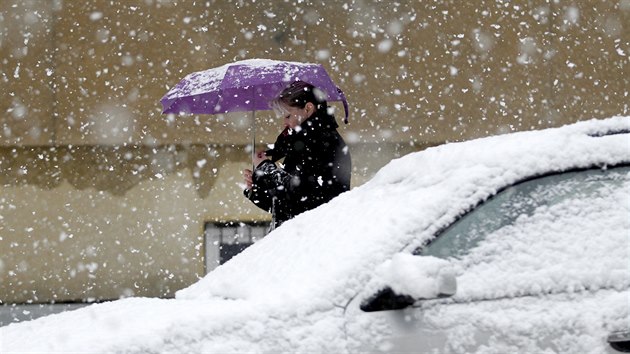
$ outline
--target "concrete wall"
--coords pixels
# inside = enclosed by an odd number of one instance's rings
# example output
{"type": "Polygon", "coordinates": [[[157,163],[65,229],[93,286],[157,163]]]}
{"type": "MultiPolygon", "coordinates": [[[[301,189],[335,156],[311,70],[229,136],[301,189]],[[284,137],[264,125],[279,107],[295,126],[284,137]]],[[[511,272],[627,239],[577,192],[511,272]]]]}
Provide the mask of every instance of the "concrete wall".
{"type": "MultiPolygon", "coordinates": [[[[351,124],[340,129],[353,149],[354,186],[362,183],[391,158],[435,144],[516,131],[556,126],[580,120],[628,114],[630,79],[628,72],[630,1],[563,1],[559,0],[497,1],[328,1],[324,2],[245,1],[107,0],[73,1],[8,0],[0,2],[0,300],[5,303],[106,299],[129,295],[167,296],[203,275],[202,229],[204,221],[257,220],[268,216],[252,208],[240,195],[240,169],[248,166],[251,119],[247,114],[178,117],[161,115],[160,97],[187,74],[241,59],[252,58],[322,62],[349,99],[351,124]]],[[[281,126],[269,112],[258,112],[257,144],[271,142],[281,126]]]]}

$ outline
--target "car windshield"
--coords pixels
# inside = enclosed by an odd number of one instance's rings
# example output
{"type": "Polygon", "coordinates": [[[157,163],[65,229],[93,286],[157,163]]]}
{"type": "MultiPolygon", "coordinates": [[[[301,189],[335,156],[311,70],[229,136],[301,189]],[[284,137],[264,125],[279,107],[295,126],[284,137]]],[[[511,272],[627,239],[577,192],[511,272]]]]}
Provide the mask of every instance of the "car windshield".
{"type": "MultiPolygon", "coordinates": [[[[624,166],[616,168],[583,170],[550,175],[525,181],[510,187],[478,206],[442,232],[439,236],[416,252],[422,255],[444,258],[453,258],[460,259],[487,237],[499,230],[514,224],[520,219],[530,217],[536,213],[544,213],[551,208],[572,199],[587,200],[593,200],[602,198],[621,188],[630,178],[630,166],[624,166]]],[[[571,213],[571,203],[567,203],[563,213],[571,213]]],[[[562,214],[549,216],[561,218],[562,214]]]]}

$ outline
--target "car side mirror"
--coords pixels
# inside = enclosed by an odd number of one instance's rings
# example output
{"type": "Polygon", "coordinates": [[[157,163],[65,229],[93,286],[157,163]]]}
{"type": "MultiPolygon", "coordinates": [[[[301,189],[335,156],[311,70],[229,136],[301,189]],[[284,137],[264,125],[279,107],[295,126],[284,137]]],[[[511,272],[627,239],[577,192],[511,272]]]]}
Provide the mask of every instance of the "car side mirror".
{"type": "Polygon", "coordinates": [[[411,305],[419,300],[434,299],[455,295],[457,288],[457,283],[454,269],[448,261],[430,256],[416,256],[406,253],[398,253],[391,260],[384,263],[377,269],[375,285],[378,289],[361,304],[361,309],[366,312],[402,309],[411,305]]]}
{"type": "Polygon", "coordinates": [[[623,331],[619,331],[611,334],[607,339],[608,342],[613,349],[619,352],[626,353],[630,353],[630,330],[623,331]]]}

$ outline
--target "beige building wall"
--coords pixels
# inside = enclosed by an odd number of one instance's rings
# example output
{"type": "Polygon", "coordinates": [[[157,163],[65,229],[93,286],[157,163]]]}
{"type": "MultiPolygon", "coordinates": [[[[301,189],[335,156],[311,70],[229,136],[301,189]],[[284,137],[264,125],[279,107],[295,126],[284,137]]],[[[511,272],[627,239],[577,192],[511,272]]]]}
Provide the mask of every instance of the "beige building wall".
{"type": "MultiPolygon", "coordinates": [[[[10,172],[2,176],[0,187],[0,292],[3,303],[87,301],[114,299],[124,296],[173,296],[175,291],[193,283],[205,274],[205,248],[219,246],[203,242],[204,222],[225,221],[254,221],[269,220],[268,215],[252,205],[242,194],[241,170],[249,166],[244,155],[235,149],[222,147],[214,149],[203,146],[148,148],[97,148],[85,146],[77,148],[0,148],[1,164],[10,172]]],[[[362,183],[386,161],[371,158],[370,147],[355,145],[351,148],[354,159],[367,162],[354,171],[354,185],[362,183]]],[[[378,153],[388,157],[402,153],[392,143],[378,146],[378,153]]]]}
{"type": "MultiPolygon", "coordinates": [[[[436,144],[522,130],[556,126],[580,120],[628,114],[630,76],[628,72],[630,1],[561,0],[493,1],[339,1],[314,2],[248,1],[105,0],[73,1],[8,0],[0,2],[0,300],[4,303],[113,299],[122,296],[168,296],[204,275],[202,230],[205,221],[256,220],[268,218],[241,197],[240,170],[248,165],[251,116],[247,114],[178,117],[161,115],[160,97],[188,73],[242,59],[255,58],[320,62],[347,95],[350,105],[350,124],[339,129],[351,146],[354,165],[353,185],[360,185],[391,158],[436,144]]],[[[280,127],[270,112],[258,112],[257,144],[272,142],[280,127]]]]}

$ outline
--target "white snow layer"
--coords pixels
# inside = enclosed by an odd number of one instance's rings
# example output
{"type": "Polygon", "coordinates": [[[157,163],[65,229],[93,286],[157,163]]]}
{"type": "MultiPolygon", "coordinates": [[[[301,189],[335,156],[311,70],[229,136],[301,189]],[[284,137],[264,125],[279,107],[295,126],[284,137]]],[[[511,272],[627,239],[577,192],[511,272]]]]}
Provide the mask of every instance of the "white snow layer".
{"type": "Polygon", "coordinates": [[[448,285],[443,280],[448,276],[455,276],[455,271],[446,260],[430,256],[422,257],[415,256],[410,253],[398,253],[376,269],[375,279],[371,281],[379,286],[371,286],[373,291],[377,291],[381,288],[388,286],[397,294],[402,294],[411,296],[415,299],[430,299],[438,297],[440,290],[448,285]]]}
{"type": "MultiPolygon", "coordinates": [[[[630,130],[630,117],[618,117],[605,120],[592,120],[560,128],[534,132],[524,132],[444,145],[408,155],[389,163],[369,182],[338,197],[326,205],[294,218],[193,285],[178,292],[175,300],[129,298],[0,328],[1,352],[262,352],[269,351],[312,352],[348,352],[355,340],[345,336],[355,328],[370,328],[356,333],[368,342],[377,338],[378,321],[352,322],[343,309],[374,280],[378,269],[402,250],[410,252],[473,206],[495,194],[498,190],[523,179],[549,172],[630,162],[630,142],[627,134],[596,136],[610,130],[630,130]]],[[[617,194],[593,206],[582,207],[599,209],[604,224],[593,219],[591,240],[583,237],[574,243],[554,239],[556,229],[551,218],[533,241],[519,231],[519,223],[505,232],[512,232],[512,244],[492,243],[494,249],[478,248],[466,259],[452,264],[458,274],[458,290],[456,296],[445,301],[464,302],[445,307],[425,305],[424,321],[435,328],[450,328],[447,351],[510,352],[543,349],[532,347],[534,342],[521,343],[523,332],[531,337],[546,336],[560,349],[591,348],[602,351],[604,321],[620,328],[627,324],[629,273],[628,262],[629,222],[624,211],[630,210],[628,194],[617,194]],[[583,261],[569,260],[570,268],[554,268],[554,262],[587,247],[592,257],[583,261]],[[471,327],[489,331],[488,343],[480,347],[471,347],[471,327]],[[576,333],[561,333],[559,325],[568,321],[575,324],[576,333]],[[542,299],[535,297],[516,298],[523,290],[535,294],[556,294],[542,299]],[[605,207],[611,203],[622,205],[622,213],[606,214],[605,207]],[[475,259],[489,259],[496,253],[505,257],[493,261],[492,267],[475,259]],[[499,302],[513,301],[510,310],[496,311],[499,302]],[[557,299],[562,296],[576,299],[575,307],[557,299]],[[490,297],[498,301],[469,302],[490,297]],[[532,316],[536,316],[537,328],[531,328],[532,316]],[[586,292],[587,297],[577,296],[575,292],[586,292]],[[583,284],[596,284],[585,290],[583,284]]],[[[530,218],[545,218],[555,211],[535,215],[530,218]]],[[[578,209],[575,215],[577,221],[582,215],[578,209]]]]}
{"type": "Polygon", "coordinates": [[[630,143],[627,135],[622,134],[599,137],[587,136],[609,129],[630,129],[630,117],[585,122],[561,128],[535,132],[525,132],[444,145],[402,157],[389,163],[369,182],[336,198],[326,206],[298,216],[267,236],[264,242],[257,243],[195,284],[176,293],[178,299],[202,299],[214,296],[262,302],[325,299],[341,306],[372,276],[375,268],[404,248],[411,250],[421,244],[435,232],[452,222],[467,209],[494,194],[501,188],[528,177],[550,172],[597,165],[610,165],[630,160],[630,143]]]}
{"type": "Polygon", "coordinates": [[[295,67],[313,65],[309,63],[293,62],[280,61],[265,59],[248,59],[232,63],[229,63],[219,67],[192,73],[186,76],[179,85],[174,86],[164,97],[168,99],[173,99],[179,97],[200,95],[204,93],[216,91],[225,83],[222,81],[230,67],[237,65],[247,67],[251,70],[241,70],[238,75],[253,75],[260,76],[265,74],[264,69],[271,70],[278,66],[283,66],[289,64],[295,67]]]}

